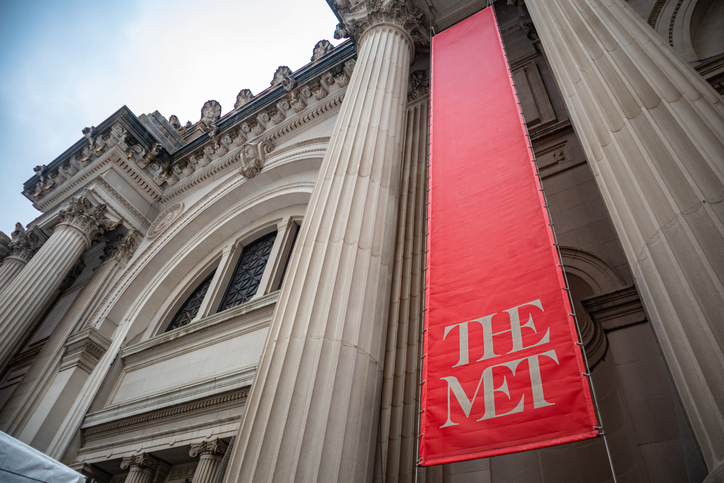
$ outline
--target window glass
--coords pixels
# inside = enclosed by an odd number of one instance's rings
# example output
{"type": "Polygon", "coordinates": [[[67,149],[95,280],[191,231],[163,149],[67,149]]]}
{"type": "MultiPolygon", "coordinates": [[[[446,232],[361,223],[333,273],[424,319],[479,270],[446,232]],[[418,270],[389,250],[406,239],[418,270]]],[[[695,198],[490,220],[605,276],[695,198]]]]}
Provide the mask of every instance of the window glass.
{"type": "Polygon", "coordinates": [[[230,282],[219,308],[218,311],[222,311],[239,305],[248,301],[256,294],[276,236],[276,231],[259,239],[244,247],[243,251],[230,282]]]}
{"type": "Polygon", "coordinates": [[[186,325],[190,323],[196,316],[207,292],[215,272],[215,269],[194,291],[179,310],[166,330],[167,332],[186,325]]]}

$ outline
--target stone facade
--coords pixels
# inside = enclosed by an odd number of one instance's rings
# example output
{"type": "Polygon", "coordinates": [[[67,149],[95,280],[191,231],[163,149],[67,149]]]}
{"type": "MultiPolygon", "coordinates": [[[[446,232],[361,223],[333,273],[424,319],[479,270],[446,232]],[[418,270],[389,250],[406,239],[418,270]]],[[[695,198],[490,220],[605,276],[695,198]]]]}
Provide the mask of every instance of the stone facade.
{"type": "MultiPolygon", "coordinates": [[[[24,194],[43,215],[2,241],[0,256],[0,429],[101,482],[383,481],[462,482],[605,482],[613,479],[603,439],[436,467],[416,468],[417,416],[423,306],[429,94],[429,25],[437,32],[481,9],[485,1],[334,0],[329,2],[340,20],[334,35],[351,39],[335,47],[325,39],[310,47],[311,62],[297,71],[280,65],[263,93],[242,89],[228,113],[216,99],[204,103],[199,122],[182,126],[177,117],[154,113],[137,116],[124,107],[97,126],[84,129],[82,139],[24,183],[24,194]]],[[[724,461],[722,335],[724,248],[724,108],[720,97],[724,75],[724,43],[716,43],[724,17],[722,1],[658,1],[511,0],[495,2],[496,13],[558,237],[618,482],[716,482],[724,461]]]]}

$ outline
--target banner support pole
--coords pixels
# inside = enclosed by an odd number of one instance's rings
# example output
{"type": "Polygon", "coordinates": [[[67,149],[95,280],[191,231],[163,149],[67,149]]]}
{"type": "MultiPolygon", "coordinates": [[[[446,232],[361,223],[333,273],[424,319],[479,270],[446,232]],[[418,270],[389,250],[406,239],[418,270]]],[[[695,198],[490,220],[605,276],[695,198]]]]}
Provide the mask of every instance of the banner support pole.
{"type": "Polygon", "coordinates": [[[563,262],[560,248],[551,215],[550,209],[535,154],[532,145],[532,143],[519,100],[517,89],[510,66],[504,44],[502,42],[502,37],[495,12],[494,0],[489,0],[489,4],[493,9],[493,15],[500,40],[503,45],[502,49],[509,75],[515,94],[520,116],[523,121],[522,125],[528,142],[528,146],[532,155],[537,177],[541,192],[543,197],[551,231],[558,256],[564,280],[566,286],[562,288],[567,292],[570,306],[574,323],[579,341],[576,343],[580,348],[583,357],[584,365],[586,372],[582,374],[588,378],[590,388],[596,414],[600,426],[594,427],[602,437],[604,444],[612,476],[613,483],[618,483],[613,463],[612,454],[608,443],[608,439],[605,431],[599,405],[591,375],[591,371],[577,318],[568,280],[563,262]]]}

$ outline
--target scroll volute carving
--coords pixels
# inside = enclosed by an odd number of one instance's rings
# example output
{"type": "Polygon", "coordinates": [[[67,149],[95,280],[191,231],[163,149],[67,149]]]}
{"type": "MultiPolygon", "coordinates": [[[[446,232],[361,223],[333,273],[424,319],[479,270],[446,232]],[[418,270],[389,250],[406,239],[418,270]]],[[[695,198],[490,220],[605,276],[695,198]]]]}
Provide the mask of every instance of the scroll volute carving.
{"type": "Polygon", "coordinates": [[[273,148],[272,144],[269,140],[265,140],[257,144],[245,144],[239,154],[242,166],[240,169],[240,174],[248,179],[254,178],[263,168],[265,161],[266,155],[270,153],[273,148]]]}

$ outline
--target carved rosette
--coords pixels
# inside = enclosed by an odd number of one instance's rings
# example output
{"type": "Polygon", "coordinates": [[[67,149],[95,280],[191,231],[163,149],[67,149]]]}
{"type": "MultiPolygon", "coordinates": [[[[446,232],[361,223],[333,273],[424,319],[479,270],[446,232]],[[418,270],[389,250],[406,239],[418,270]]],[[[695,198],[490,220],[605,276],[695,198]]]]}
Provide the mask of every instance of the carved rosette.
{"type": "Polygon", "coordinates": [[[185,205],[181,202],[178,202],[169,207],[156,218],[147,231],[146,236],[149,238],[154,238],[157,236],[172,224],[182,213],[185,205]]]}
{"type": "Polygon", "coordinates": [[[201,455],[206,455],[223,456],[227,448],[227,444],[217,438],[214,440],[203,441],[198,444],[192,444],[190,448],[189,455],[194,458],[201,455]]]}
{"type": "Polygon", "coordinates": [[[137,455],[130,456],[132,457],[123,458],[120,466],[123,471],[130,468],[137,467],[142,469],[146,469],[155,470],[160,464],[160,462],[146,453],[141,454],[137,455]]]}
{"type": "Polygon", "coordinates": [[[119,223],[103,218],[107,208],[105,204],[100,204],[94,207],[89,199],[81,195],[71,200],[69,206],[60,212],[60,224],[63,225],[74,227],[86,236],[88,247],[94,241],[98,239],[106,231],[113,230],[119,223]]]}
{"type": "Polygon", "coordinates": [[[422,12],[414,8],[405,0],[364,0],[354,5],[347,0],[334,0],[334,7],[343,20],[337,27],[334,34],[335,39],[352,37],[358,42],[369,29],[382,24],[394,24],[409,35],[413,43],[425,46],[429,45],[429,39],[422,25],[422,12]]]}
{"type": "Polygon", "coordinates": [[[26,231],[20,223],[16,223],[16,228],[11,234],[11,241],[8,246],[9,251],[7,256],[17,258],[27,262],[29,261],[42,245],[42,243],[34,233],[26,231]]]}

